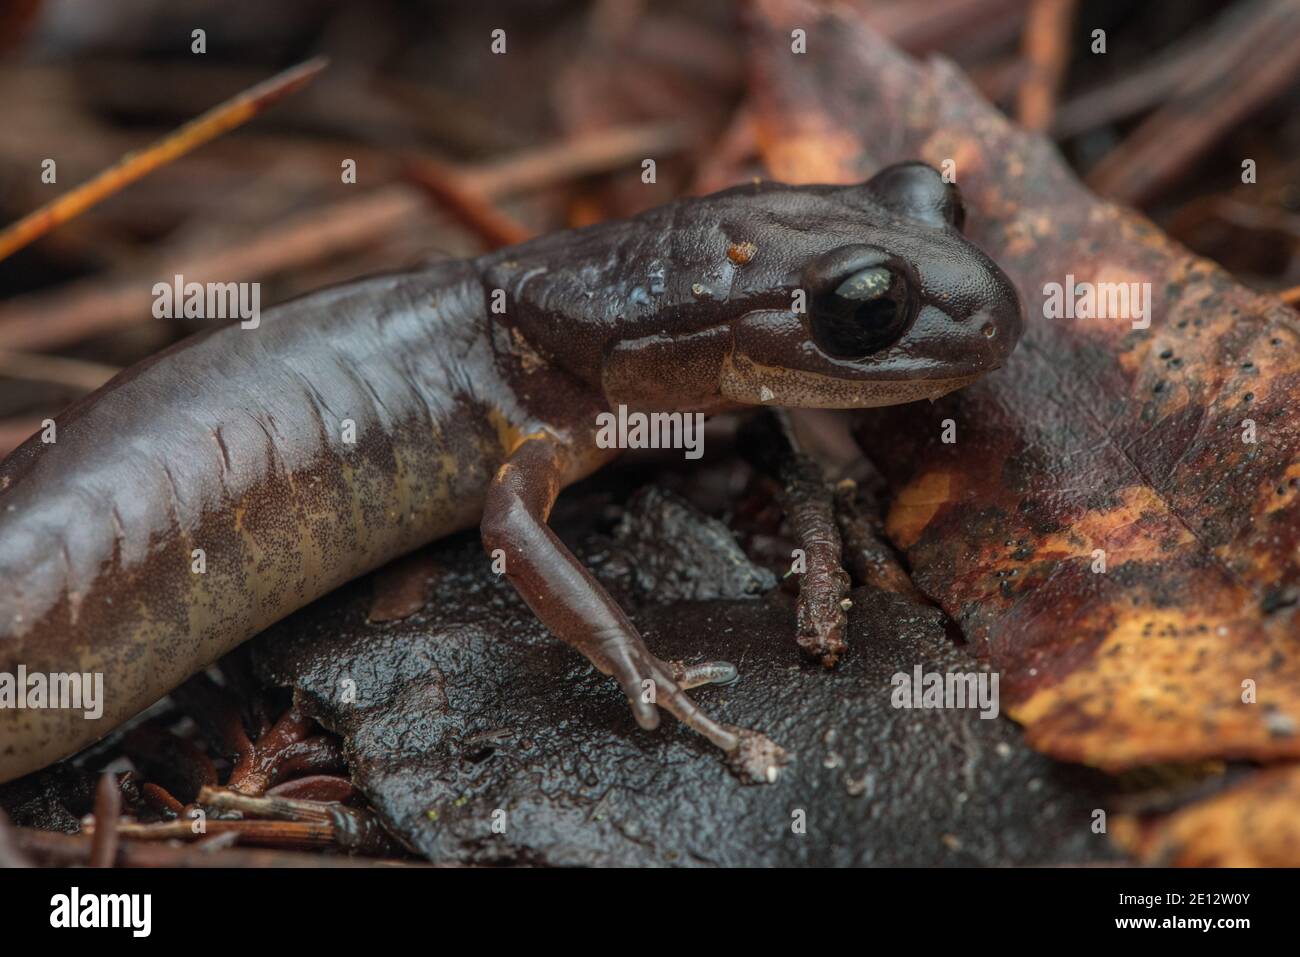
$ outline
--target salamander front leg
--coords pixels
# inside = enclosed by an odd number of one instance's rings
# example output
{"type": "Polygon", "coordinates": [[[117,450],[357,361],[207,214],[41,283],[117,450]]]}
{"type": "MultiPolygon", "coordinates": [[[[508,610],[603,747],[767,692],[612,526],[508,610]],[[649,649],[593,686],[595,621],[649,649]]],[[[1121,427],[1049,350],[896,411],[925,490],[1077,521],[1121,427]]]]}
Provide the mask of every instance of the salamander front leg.
{"type": "Polygon", "coordinates": [[[730,765],[746,780],[774,781],[786,754],[764,735],[717,722],[705,715],[684,693],[684,688],[707,683],[724,683],[735,678],[735,667],[719,662],[689,666],[665,663],[651,654],[622,610],[546,524],[560,487],[562,450],[554,439],[536,436],[523,442],[500,469],[488,490],[481,527],[483,543],[489,554],[500,548],[505,555],[505,574],[541,621],[557,636],[586,656],[603,674],[614,676],[627,695],[636,719],[643,729],[658,726],[658,705],[726,751],[730,765]]]}

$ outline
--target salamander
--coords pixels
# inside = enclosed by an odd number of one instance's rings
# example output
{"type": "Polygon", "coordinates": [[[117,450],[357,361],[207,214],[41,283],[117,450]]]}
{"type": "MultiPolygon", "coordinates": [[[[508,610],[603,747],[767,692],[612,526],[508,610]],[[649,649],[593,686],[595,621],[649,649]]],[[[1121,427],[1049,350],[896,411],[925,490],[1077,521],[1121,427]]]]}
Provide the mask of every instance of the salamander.
{"type": "Polygon", "coordinates": [[[34,436],[0,465],[0,674],[102,673],[104,708],[97,720],[68,708],[0,708],[0,782],[13,779],[76,752],[135,715],[242,642],[329,591],[439,537],[479,526],[484,547],[545,626],[620,685],[641,728],[655,728],[662,708],[718,746],[744,780],[772,780],[786,756],[765,734],[716,722],[686,695],[692,687],[735,676],[727,663],[685,665],[656,659],[624,612],[547,526],[559,492],[619,454],[595,440],[597,416],[617,408],[711,414],[748,406],[859,408],[936,398],[1002,366],[1019,337],[1023,310],[1010,279],[961,234],[964,213],[958,189],[925,164],[907,162],[849,187],[757,183],[671,203],[630,219],[557,233],[485,255],[347,283],[277,306],[254,329],[232,324],[203,331],[126,370],[57,416],[53,444],[34,436]]]}

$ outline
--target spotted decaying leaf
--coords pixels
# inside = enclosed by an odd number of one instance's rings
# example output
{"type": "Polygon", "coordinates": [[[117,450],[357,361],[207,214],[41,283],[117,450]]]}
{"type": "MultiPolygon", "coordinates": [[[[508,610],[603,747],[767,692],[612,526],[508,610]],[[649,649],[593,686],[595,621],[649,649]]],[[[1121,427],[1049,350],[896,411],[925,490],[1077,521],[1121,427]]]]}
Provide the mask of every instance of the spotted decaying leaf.
{"type": "Polygon", "coordinates": [[[750,19],[756,120],[765,160],[776,179],[859,181],[887,162],[917,158],[954,170],[968,207],[967,234],[1009,272],[1028,312],[1025,336],[1006,368],[940,402],[865,413],[858,439],[885,472],[895,493],[886,532],[906,554],[916,583],[958,621],[972,648],[1002,674],[1003,705],[1025,726],[1030,743],[1053,756],[1114,771],[1146,764],[1215,758],[1277,761],[1300,756],[1300,417],[1300,321],[1280,300],[1247,290],[1219,268],[1186,252],[1141,216],[1096,198],[1080,185],[1048,142],[1018,131],[947,62],[914,62],[856,23],[785,1],[765,0],[750,19]],[[1150,283],[1150,326],[1129,318],[1045,319],[1047,283],[1150,283]],[[790,33],[797,26],[807,30],[809,54],[791,54],[790,33]],[[945,419],[955,423],[956,443],[940,439],[945,419]]]}

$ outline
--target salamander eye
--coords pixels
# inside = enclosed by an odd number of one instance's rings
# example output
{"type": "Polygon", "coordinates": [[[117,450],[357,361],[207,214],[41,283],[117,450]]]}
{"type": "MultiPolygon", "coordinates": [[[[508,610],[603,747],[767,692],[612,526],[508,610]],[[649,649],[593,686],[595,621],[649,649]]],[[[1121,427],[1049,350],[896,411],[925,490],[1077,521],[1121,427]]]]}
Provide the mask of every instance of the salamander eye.
{"type": "Polygon", "coordinates": [[[894,343],[909,325],[914,311],[909,286],[905,277],[884,266],[872,266],[852,274],[832,290],[814,298],[811,313],[811,330],[817,346],[829,355],[839,358],[863,358],[894,343]]]}

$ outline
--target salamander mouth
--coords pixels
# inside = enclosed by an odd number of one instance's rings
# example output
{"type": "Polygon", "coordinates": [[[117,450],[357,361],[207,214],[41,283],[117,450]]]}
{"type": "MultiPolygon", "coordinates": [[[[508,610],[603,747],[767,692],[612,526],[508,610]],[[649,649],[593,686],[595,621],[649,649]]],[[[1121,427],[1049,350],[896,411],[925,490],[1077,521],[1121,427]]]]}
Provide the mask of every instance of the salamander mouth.
{"type": "Polygon", "coordinates": [[[945,378],[922,379],[872,380],[840,378],[818,373],[761,365],[743,356],[732,354],[724,361],[720,382],[721,393],[727,400],[745,404],[832,409],[866,408],[899,404],[925,399],[935,399],[975,381],[981,374],[975,373],[945,378]]]}

